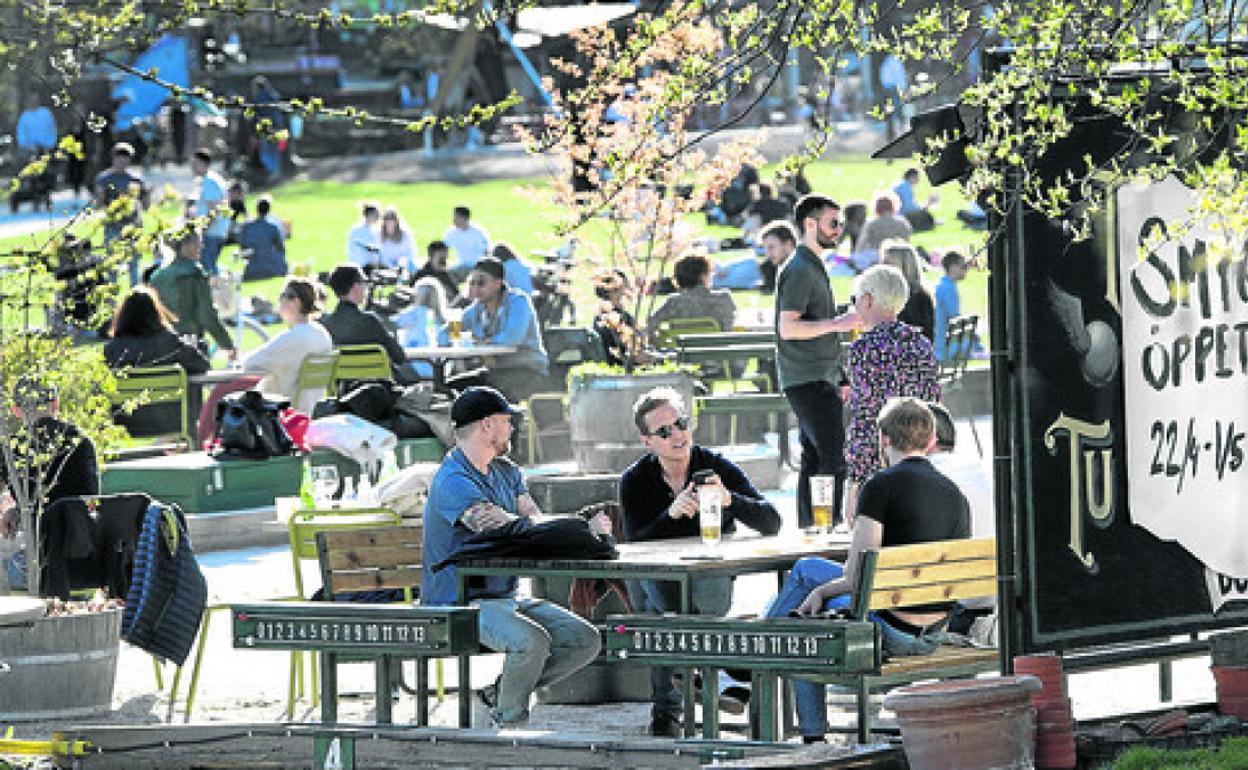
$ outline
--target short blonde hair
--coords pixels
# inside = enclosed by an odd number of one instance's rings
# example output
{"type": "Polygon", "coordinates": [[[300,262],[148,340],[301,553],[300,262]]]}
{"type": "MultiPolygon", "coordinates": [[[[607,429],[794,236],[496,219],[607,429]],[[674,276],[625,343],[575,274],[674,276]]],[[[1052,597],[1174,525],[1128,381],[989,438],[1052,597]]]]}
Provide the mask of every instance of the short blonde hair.
{"type": "Polygon", "coordinates": [[[910,291],[905,278],[899,269],[888,265],[877,264],[869,268],[860,275],[855,286],[855,295],[870,294],[876,304],[889,314],[896,315],[906,304],[910,291]]]}

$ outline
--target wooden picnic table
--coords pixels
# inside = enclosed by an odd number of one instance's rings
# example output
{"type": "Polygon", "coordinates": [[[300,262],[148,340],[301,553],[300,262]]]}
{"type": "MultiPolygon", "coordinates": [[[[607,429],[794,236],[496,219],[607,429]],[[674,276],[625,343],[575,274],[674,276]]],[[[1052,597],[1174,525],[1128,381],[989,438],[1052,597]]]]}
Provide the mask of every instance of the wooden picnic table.
{"type": "MultiPolygon", "coordinates": [[[[808,536],[793,531],[766,538],[749,532],[727,535],[718,547],[705,546],[697,537],[622,544],[618,546],[619,556],[616,560],[503,558],[469,558],[457,563],[458,604],[466,604],[468,578],[476,576],[504,576],[625,579],[669,581],[680,585],[680,614],[692,614],[692,583],[701,578],[727,577],[768,572],[777,572],[777,589],[783,582],[784,574],[800,558],[814,556],[843,561],[849,551],[849,533],[808,536]]],[[[687,671],[684,680],[684,730],[687,737],[695,734],[693,678],[687,671]]],[[[459,656],[459,681],[467,681],[470,674],[470,656],[459,656]]],[[[470,722],[471,703],[460,702],[461,725],[470,722]]]]}

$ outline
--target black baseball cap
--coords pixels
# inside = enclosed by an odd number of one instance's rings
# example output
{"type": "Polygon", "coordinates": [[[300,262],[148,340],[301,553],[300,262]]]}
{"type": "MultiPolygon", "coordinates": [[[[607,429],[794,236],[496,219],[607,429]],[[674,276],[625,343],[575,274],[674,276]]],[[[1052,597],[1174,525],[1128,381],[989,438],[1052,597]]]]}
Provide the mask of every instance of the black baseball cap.
{"type": "Polygon", "coordinates": [[[455,428],[460,428],[493,415],[503,413],[510,415],[522,414],[522,409],[518,406],[510,403],[502,393],[496,389],[488,386],[473,386],[464,390],[455,400],[451,409],[451,420],[455,428]]]}

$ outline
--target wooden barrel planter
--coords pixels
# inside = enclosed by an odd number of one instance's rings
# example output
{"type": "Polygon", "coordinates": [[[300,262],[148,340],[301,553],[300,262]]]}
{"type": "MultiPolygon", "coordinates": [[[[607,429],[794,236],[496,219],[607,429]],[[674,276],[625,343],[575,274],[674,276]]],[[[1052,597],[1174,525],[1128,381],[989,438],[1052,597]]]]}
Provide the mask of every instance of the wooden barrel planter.
{"type": "Polygon", "coordinates": [[[13,625],[0,626],[0,722],[35,721],[92,715],[110,711],[118,657],[122,609],[41,618],[13,625]]]}
{"type": "Polygon", "coordinates": [[[911,770],[1030,770],[1034,767],[1035,715],[1030,698],[1042,686],[1034,676],[1011,676],[937,682],[900,688],[886,695],[884,706],[896,714],[902,732],[903,746],[911,770]]]}

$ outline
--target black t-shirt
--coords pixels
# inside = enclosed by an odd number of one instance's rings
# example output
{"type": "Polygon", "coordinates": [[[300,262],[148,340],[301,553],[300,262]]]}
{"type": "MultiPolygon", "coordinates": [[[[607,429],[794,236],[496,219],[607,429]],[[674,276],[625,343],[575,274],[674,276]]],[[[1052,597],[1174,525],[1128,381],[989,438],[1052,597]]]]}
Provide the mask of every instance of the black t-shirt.
{"type": "Polygon", "coordinates": [[[925,288],[918,288],[910,293],[906,304],[897,316],[898,320],[920,329],[923,335],[931,342],[934,338],[934,302],[931,296],[925,288]]]}
{"type": "Polygon", "coordinates": [[[912,457],[879,472],[866,481],[859,494],[858,514],[875,520],[883,526],[883,547],[971,537],[969,504],[955,483],[934,468],[925,458],[912,457]]]}

